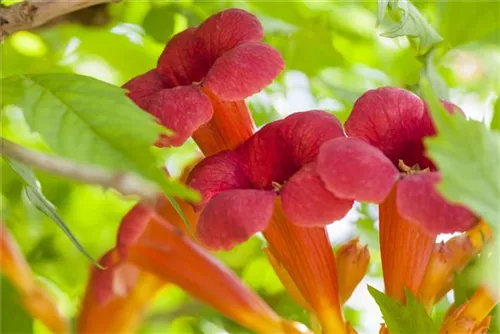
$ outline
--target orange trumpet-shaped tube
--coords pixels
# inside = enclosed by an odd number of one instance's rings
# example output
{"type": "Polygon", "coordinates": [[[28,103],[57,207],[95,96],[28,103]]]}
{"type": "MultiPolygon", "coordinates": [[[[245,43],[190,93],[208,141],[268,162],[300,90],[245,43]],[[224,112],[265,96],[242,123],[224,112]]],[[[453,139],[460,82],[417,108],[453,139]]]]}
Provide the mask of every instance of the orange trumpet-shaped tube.
{"type": "Polygon", "coordinates": [[[294,323],[282,319],[271,310],[261,299],[242,284],[238,278],[199,246],[186,237],[179,231],[158,217],[154,215],[148,227],[135,243],[129,246],[127,252],[127,261],[163,279],[179,286],[195,297],[210,305],[225,315],[244,326],[257,332],[266,333],[302,333],[302,329],[294,323]]]}
{"type": "Polygon", "coordinates": [[[210,121],[199,128],[194,132],[192,137],[205,155],[210,156],[225,150],[233,149],[242,143],[252,135],[254,131],[254,124],[249,111],[244,101],[226,101],[222,100],[205,88],[202,88],[203,92],[207,95],[212,105],[214,112],[210,121]]]}
{"type": "Polygon", "coordinates": [[[416,296],[422,281],[434,247],[436,235],[427,233],[421,226],[412,223],[401,217],[397,210],[396,199],[396,189],[398,185],[396,184],[387,198],[379,205],[380,233],[380,243],[383,273],[385,286],[385,293],[389,296],[404,304],[405,300],[405,286],[409,289],[416,296]]]}
{"type": "Polygon", "coordinates": [[[284,267],[305,299],[317,315],[324,333],[345,333],[345,326],[340,305],[335,258],[328,239],[326,228],[305,228],[295,225],[284,215],[280,200],[277,199],[272,220],[268,228],[263,233],[269,243],[269,250],[273,255],[284,267]]]}
{"type": "Polygon", "coordinates": [[[52,296],[36,282],[30,269],[23,255],[15,242],[10,236],[6,227],[0,221],[0,271],[11,281],[18,291],[23,305],[30,314],[44,323],[49,329],[55,333],[68,333],[68,324],[66,320],[59,311],[52,296]]]}
{"type": "MultiPolygon", "coordinates": [[[[78,333],[116,333],[133,332],[138,328],[143,315],[149,304],[154,297],[162,288],[166,286],[164,281],[151,274],[144,272],[140,272],[135,282],[134,287],[122,295],[116,294],[105,304],[98,303],[92,283],[88,285],[82,304],[81,311],[78,318],[78,333]]],[[[124,270],[121,274],[125,275],[129,274],[127,269],[134,270],[129,267],[124,270]]],[[[91,271],[91,275],[99,269],[93,268],[91,271]]]]}

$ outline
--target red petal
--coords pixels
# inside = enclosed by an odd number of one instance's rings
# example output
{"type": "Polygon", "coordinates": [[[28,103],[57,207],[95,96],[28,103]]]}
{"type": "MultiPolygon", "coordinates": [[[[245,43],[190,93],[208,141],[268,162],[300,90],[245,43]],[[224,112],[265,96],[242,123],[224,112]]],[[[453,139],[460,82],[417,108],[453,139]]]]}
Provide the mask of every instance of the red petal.
{"type": "Polygon", "coordinates": [[[240,147],[237,150],[241,157],[243,168],[254,186],[258,188],[272,189],[270,183],[275,182],[282,184],[304,165],[314,160],[321,145],[327,140],[343,135],[339,122],[334,116],[322,111],[313,111],[315,110],[293,114],[282,120],[273,122],[266,125],[240,147]]]}
{"type": "Polygon", "coordinates": [[[304,167],[296,173],[290,179],[284,186],[281,192],[281,198],[284,211],[286,215],[294,224],[302,226],[323,226],[331,223],[336,220],[341,219],[352,207],[353,201],[349,200],[339,199],[326,189],[324,184],[316,173],[314,163],[304,167]]]}
{"type": "Polygon", "coordinates": [[[230,249],[235,245],[247,240],[251,236],[255,233],[261,231],[267,227],[271,218],[273,212],[275,193],[270,191],[248,189],[246,190],[231,190],[225,191],[213,197],[206,205],[201,213],[198,223],[197,233],[201,241],[207,246],[214,249],[230,249]]]}
{"type": "Polygon", "coordinates": [[[461,205],[452,204],[443,198],[437,191],[435,187],[440,181],[440,174],[436,172],[432,172],[408,176],[398,182],[397,202],[398,210],[403,217],[411,221],[421,224],[427,230],[432,233],[448,233],[465,231],[471,228],[478,222],[478,218],[470,211],[461,205]]]}
{"type": "Polygon", "coordinates": [[[318,157],[318,162],[317,171],[321,178],[325,183],[327,189],[340,198],[345,198],[378,203],[382,202],[389,193],[394,183],[399,176],[399,172],[383,153],[374,147],[359,139],[351,138],[338,138],[325,143],[321,148],[318,157]]]}
{"type": "Polygon", "coordinates": [[[120,224],[119,229],[117,235],[117,246],[128,246],[136,242],[145,229],[153,214],[152,210],[143,204],[137,204],[124,216],[120,224]]]}
{"type": "Polygon", "coordinates": [[[369,91],[364,94],[356,101],[351,114],[345,124],[346,131],[349,136],[360,137],[381,150],[395,165],[401,158],[409,167],[418,163],[422,168],[429,167],[429,162],[423,155],[424,148],[422,142],[424,136],[432,135],[434,131],[432,124],[426,121],[426,114],[423,101],[411,92],[402,89],[390,87],[386,87],[369,91]]]}
{"type": "Polygon", "coordinates": [[[225,190],[250,188],[251,186],[247,178],[240,167],[240,162],[237,154],[231,151],[226,151],[207,158],[201,161],[193,170],[190,174],[188,182],[189,186],[199,191],[203,198],[205,204],[215,195],[225,190]]]}
{"type": "Polygon", "coordinates": [[[222,11],[206,19],[198,28],[196,32],[196,36],[203,40],[206,49],[210,57],[212,63],[225,52],[233,48],[242,43],[252,41],[261,41],[263,38],[263,30],[261,24],[255,16],[243,10],[234,8],[222,11]]]}
{"type": "Polygon", "coordinates": [[[274,79],[284,68],[284,63],[282,58],[278,51],[267,45],[259,42],[248,42],[238,46],[225,53],[219,58],[214,63],[203,82],[203,86],[207,88],[222,99],[232,101],[244,99],[260,91],[274,79]]]}
{"type": "Polygon", "coordinates": [[[192,27],[176,35],[169,41],[159,59],[157,67],[159,72],[171,82],[174,86],[185,85],[189,85],[195,82],[201,81],[208,71],[211,65],[207,51],[202,40],[196,37],[196,28],[192,27]]]}
{"type": "Polygon", "coordinates": [[[97,300],[100,305],[105,305],[117,296],[126,296],[135,285],[140,271],[134,266],[128,263],[122,262],[116,249],[112,249],[103,256],[99,262],[105,269],[92,268],[91,273],[91,282],[94,293],[97,300]]]}
{"type": "Polygon", "coordinates": [[[149,108],[149,112],[160,120],[161,124],[175,132],[174,136],[163,139],[161,145],[166,146],[169,144],[175,146],[180,146],[202,125],[208,122],[211,118],[213,114],[212,105],[207,97],[198,87],[188,86],[174,87],[176,88],[162,90],[153,96],[149,108]]]}
{"type": "Polygon", "coordinates": [[[153,95],[163,89],[170,88],[171,86],[166,79],[161,76],[156,69],[154,69],[149,71],[142,75],[136,77],[132,79],[123,85],[123,89],[124,88],[128,90],[127,96],[131,99],[141,108],[145,110],[148,110],[151,98],[153,95]]]}
{"type": "Polygon", "coordinates": [[[279,131],[282,121],[276,121],[268,124],[261,129],[236,150],[240,157],[244,171],[255,188],[272,190],[272,182],[283,183],[301,166],[295,166],[287,144],[280,135],[279,131]]]}
{"type": "Polygon", "coordinates": [[[302,166],[315,160],[322,145],[329,140],[338,137],[344,137],[344,131],[340,122],[336,117],[322,110],[312,110],[304,112],[297,112],[285,118],[281,123],[280,129],[283,137],[287,141],[288,145],[291,149],[293,158],[295,162],[298,166],[302,166]]]}

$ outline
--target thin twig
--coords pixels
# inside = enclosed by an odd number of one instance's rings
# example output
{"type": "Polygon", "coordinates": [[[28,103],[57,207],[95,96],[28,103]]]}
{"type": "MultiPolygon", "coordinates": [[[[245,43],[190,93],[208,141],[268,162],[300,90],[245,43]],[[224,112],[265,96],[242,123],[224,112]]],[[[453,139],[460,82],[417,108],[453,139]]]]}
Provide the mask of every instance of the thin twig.
{"type": "Polygon", "coordinates": [[[123,195],[135,195],[140,197],[150,203],[155,202],[160,191],[153,183],[143,179],[133,174],[121,172],[117,173],[98,166],[73,162],[56,156],[50,155],[26,148],[10,141],[4,138],[0,137],[0,154],[7,157],[40,170],[85,183],[103,186],[106,188],[113,188],[123,195]]]}
{"type": "Polygon", "coordinates": [[[100,4],[120,1],[118,0],[27,0],[23,2],[9,6],[2,6],[0,16],[0,40],[6,36],[21,30],[28,30],[42,25],[53,19],[78,10],[100,4]]]}

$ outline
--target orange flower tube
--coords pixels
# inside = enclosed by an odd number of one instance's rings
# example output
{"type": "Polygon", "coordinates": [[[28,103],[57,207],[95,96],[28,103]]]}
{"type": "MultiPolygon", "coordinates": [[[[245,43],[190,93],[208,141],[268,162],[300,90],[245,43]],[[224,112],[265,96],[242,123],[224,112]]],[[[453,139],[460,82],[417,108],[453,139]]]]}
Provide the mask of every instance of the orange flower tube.
{"type": "Polygon", "coordinates": [[[33,317],[38,319],[44,323],[49,329],[55,333],[68,333],[69,330],[67,321],[59,311],[52,296],[36,282],[30,269],[22,253],[15,242],[9,234],[7,228],[0,221],[0,270],[13,284],[17,289],[21,298],[22,303],[25,308],[33,317]]]}

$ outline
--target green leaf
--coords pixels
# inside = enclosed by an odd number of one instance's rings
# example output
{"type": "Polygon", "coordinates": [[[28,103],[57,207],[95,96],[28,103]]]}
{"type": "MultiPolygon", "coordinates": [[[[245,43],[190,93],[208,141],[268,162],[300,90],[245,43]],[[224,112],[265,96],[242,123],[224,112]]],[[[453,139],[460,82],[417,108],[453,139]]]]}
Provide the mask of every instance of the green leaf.
{"type": "Polygon", "coordinates": [[[402,11],[403,15],[398,25],[388,31],[382,33],[382,36],[391,38],[405,36],[419,39],[419,44],[418,48],[419,54],[425,53],[429,48],[435,44],[439,43],[444,40],[439,34],[427,21],[413,4],[409,1],[391,1],[391,7],[392,11],[402,11]]]}
{"type": "Polygon", "coordinates": [[[449,1],[440,1],[440,16],[441,18],[440,31],[447,42],[454,46],[480,40],[492,36],[492,40],[498,43],[500,36],[500,21],[499,17],[500,9],[500,1],[449,1]]]}
{"type": "Polygon", "coordinates": [[[379,306],[384,318],[386,324],[391,333],[404,334],[427,333],[425,334],[437,333],[437,326],[433,322],[431,318],[427,313],[423,305],[419,303],[409,290],[405,290],[406,296],[406,306],[403,305],[381,292],[371,286],[368,286],[368,290],[379,306]]]}
{"type": "Polygon", "coordinates": [[[24,334],[33,333],[33,318],[29,315],[21,304],[20,297],[13,285],[9,282],[7,278],[0,274],[0,290],[2,295],[0,299],[0,333],[19,334],[24,334]]]}
{"type": "Polygon", "coordinates": [[[40,183],[32,170],[28,167],[14,160],[4,157],[4,158],[13,170],[21,179],[26,185],[24,189],[26,195],[35,208],[42,212],[57,224],[59,228],[63,231],[73,244],[80,252],[97,266],[97,267],[102,268],[99,264],[85,249],[76,238],[58,213],[56,208],[44,195],[40,183]]]}
{"type": "Polygon", "coordinates": [[[493,227],[498,226],[500,219],[500,174],[497,167],[500,166],[500,134],[491,132],[481,123],[469,120],[458,114],[451,115],[445,111],[432,91],[428,80],[423,80],[421,85],[424,98],[428,102],[433,119],[436,126],[438,135],[425,140],[426,147],[431,157],[438,167],[442,175],[442,181],[437,188],[444,196],[453,202],[457,202],[465,205],[482,217],[493,227]]]}
{"type": "Polygon", "coordinates": [[[138,108],[125,94],[124,90],[114,86],[89,77],[72,74],[29,74],[10,77],[2,80],[2,105],[15,104],[22,108],[27,122],[32,130],[40,133],[51,149],[61,156],[80,162],[95,164],[117,171],[131,171],[159,184],[164,192],[168,195],[197,200],[197,194],[177,182],[167,179],[161,169],[157,165],[156,160],[151,150],[152,145],[160,134],[167,134],[166,130],[154,120],[152,116],[138,108]]]}

